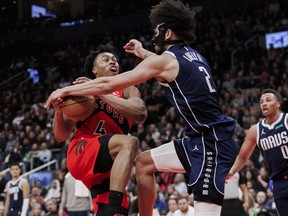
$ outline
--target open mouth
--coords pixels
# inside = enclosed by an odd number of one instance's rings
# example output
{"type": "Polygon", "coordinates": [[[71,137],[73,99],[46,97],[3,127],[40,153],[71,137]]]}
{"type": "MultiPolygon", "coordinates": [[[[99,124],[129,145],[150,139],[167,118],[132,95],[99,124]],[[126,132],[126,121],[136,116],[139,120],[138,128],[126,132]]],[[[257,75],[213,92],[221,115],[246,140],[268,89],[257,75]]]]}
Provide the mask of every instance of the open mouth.
{"type": "Polygon", "coordinates": [[[266,108],[263,108],[262,110],[263,114],[266,114],[270,111],[266,108]]]}
{"type": "Polygon", "coordinates": [[[110,68],[110,72],[111,71],[115,73],[117,73],[117,67],[113,66],[110,68]]]}

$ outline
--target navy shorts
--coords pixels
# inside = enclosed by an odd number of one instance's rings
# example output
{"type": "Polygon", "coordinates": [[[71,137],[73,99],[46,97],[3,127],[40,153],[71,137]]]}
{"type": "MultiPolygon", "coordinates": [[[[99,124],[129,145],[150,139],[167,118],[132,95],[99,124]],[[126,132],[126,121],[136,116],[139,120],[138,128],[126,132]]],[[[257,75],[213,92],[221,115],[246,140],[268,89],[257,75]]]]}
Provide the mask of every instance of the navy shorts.
{"type": "Polygon", "coordinates": [[[22,207],[20,208],[9,208],[8,216],[20,216],[21,215],[22,207]]]}
{"type": "Polygon", "coordinates": [[[288,211],[288,179],[283,179],[285,178],[277,180],[274,179],[273,182],[273,194],[277,210],[280,216],[285,215],[287,215],[288,211]]]}
{"type": "Polygon", "coordinates": [[[224,190],[225,180],[228,173],[234,162],[237,155],[237,149],[235,141],[233,139],[217,141],[210,138],[210,136],[197,136],[193,137],[185,138],[181,140],[176,140],[174,143],[177,154],[181,162],[187,173],[189,192],[194,194],[195,201],[211,202],[218,205],[222,205],[224,196],[224,190]]]}

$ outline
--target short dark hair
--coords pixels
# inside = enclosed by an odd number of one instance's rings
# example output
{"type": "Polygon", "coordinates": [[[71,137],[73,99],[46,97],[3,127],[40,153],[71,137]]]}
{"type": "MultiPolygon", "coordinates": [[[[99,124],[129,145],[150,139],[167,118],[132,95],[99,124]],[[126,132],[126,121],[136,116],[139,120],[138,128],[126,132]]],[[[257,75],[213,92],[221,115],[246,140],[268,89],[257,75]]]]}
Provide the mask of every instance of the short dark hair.
{"type": "Polygon", "coordinates": [[[9,164],[9,168],[11,168],[13,166],[18,166],[20,170],[21,168],[21,167],[19,163],[17,162],[12,162],[9,164]]]}
{"type": "Polygon", "coordinates": [[[190,44],[196,39],[195,32],[196,23],[195,18],[195,12],[187,6],[186,6],[179,0],[163,0],[157,5],[152,7],[151,12],[149,17],[153,28],[162,23],[165,23],[165,27],[174,31],[179,37],[185,41],[185,43],[190,44]]]}
{"type": "Polygon", "coordinates": [[[93,79],[95,78],[95,76],[92,71],[94,65],[94,61],[99,54],[104,53],[106,52],[111,53],[118,59],[118,57],[115,52],[112,46],[110,45],[106,45],[100,44],[95,51],[90,52],[90,54],[86,57],[84,65],[84,73],[86,77],[93,79]]]}
{"type": "Polygon", "coordinates": [[[282,100],[280,95],[276,90],[272,89],[266,89],[262,91],[261,96],[264,94],[268,93],[272,93],[280,103],[281,105],[282,100]]]}

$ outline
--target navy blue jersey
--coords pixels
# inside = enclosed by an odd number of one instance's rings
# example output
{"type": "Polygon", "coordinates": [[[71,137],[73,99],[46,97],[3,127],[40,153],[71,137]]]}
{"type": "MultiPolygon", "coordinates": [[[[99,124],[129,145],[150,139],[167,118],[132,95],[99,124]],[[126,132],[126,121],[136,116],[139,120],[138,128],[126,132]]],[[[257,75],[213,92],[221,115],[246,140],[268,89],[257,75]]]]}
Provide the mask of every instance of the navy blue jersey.
{"type": "Polygon", "coordinates": [[[20,179],[15,182],[12,180],[10,180],[7,184],[7,188],[6,186],[7,193],[10,197],[10,203],[9,208],[22,208],[23,200],[23,192],[21,187],[21,183],[23,179],[20,179]]]}
{"type": "Polygon", "coordinates": [[[212,78],[211,71],[206,59],[196,51],[190,47],[186,46],[183,44],[178,44],[169,48],[165,53],[170,54],[178,60],[180,68],[176,79],[169,83],[160,83],[169,101],[181,115],[185,122],[185,134],[189,136],[199,134],[206,131],[211,131],[211,135],[217,140],[221,140],[230,139],[234,132],[236,121],[230,117],[224,116],[220,108],[218,96],[216,90],[216,86],[212,78]]]}
{"type": "Polygon", "coordinates": [[[281,113],[280,118],[271,125],[266,124],[264,119],[257,124],[257,144],[262,154],[270,174],[270,179],[277,178],[282,178],[280,177],[288,174],[288,133],[287,114],[281,113]]]}

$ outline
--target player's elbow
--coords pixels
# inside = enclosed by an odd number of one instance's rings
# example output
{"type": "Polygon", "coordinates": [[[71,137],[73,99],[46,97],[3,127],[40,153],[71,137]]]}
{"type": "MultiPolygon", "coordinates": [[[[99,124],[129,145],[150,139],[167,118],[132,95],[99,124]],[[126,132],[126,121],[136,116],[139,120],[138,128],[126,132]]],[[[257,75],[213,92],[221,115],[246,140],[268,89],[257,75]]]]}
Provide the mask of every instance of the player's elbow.
{"type": "Polygon", "coordinates": [[[147,111],[144,107],[138,114],[135,120],[137,123],[142,124],[146,121],[147,117],[148,113],[147,115],[147,111]]]}
{"type": "Polygon", "coordinates": [[[69,136],[64,136],[56,135],[55,133],[55,140],[58,142],[65,142],[68,137],[69,136]]]}

